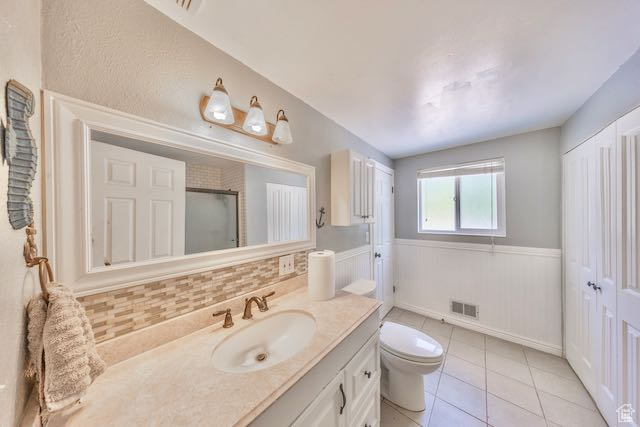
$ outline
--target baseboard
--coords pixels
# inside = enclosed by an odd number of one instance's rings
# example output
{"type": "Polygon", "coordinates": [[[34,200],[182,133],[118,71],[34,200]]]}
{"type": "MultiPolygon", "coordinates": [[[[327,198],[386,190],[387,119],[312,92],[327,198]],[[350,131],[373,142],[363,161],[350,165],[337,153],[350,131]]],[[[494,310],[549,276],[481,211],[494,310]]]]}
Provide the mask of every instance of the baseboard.
{"type": "Polygon", "coordinates": [[[410,311],[432,318],[439,319],[443,319],[448,323],[459,326],[495,337],[536,349],[548,353],[558,356],[563,356],[563,351],[562,347],[534,340],[518,335],[481,325],[476,322],[470,321],[446,314],[440,313],[412,305],[400,302],[395,302],[394,306],[403,309],[410,311]]]}

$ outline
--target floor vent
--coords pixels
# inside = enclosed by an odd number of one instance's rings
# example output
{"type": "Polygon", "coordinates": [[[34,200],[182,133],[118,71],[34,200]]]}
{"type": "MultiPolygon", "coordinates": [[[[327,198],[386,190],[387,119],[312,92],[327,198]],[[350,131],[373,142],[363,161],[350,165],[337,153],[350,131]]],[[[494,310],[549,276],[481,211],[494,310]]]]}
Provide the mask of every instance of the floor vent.
{"type": "Polygon", "coordinates": [[[478,320],[479,311],[477,306],[475,305],[452,300],[450,306],[451,312],[473,318],[478,320]]]}

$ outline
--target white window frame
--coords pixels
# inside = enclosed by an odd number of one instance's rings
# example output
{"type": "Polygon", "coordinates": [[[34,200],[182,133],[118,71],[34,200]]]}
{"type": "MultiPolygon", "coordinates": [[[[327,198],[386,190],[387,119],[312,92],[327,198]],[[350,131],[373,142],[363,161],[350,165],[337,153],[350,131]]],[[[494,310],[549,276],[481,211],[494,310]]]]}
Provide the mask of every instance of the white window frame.
{"type": "Polygon", "coordinates": [[[506,237],[506,190],[505,186],[506,164],[503,158],[495,158],[454,165],[426,169],[417,171],[416,187],[417,193],[417,234],[454,235],[480,236],[499,237],[506,237]],[[450,169],[454,171],[462,168],[489,163],[490,162],[501,162],[504,169],[502,173],[497,174],[496,181],[497,213],[498,228],[494,230],[490,229],[482,229],[460,228],[460,176],[453,172],[447,176],[455,177],[455,222],[456,230],[426,230],[422,228],[422,217],[421,208],[422,208],[420,184],[422,179],[429,179],[420,175],[432,172],[443,172],[450,169]]]}

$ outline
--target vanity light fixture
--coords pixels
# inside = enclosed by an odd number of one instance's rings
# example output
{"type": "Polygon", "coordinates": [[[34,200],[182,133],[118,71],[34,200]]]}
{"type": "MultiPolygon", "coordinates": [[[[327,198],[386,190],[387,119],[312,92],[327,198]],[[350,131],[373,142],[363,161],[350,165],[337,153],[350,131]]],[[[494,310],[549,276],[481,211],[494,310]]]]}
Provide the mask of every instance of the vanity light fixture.
{"type": "Polygon", "coordinates": [[[223,80],[219,77],[216,81],[215,86],[209,99],[204,112],[205,116],[212,121],[223,124],[233,124],[235,121],[233,110],[228,93],[223,85],[223,80]]]}
{"type": "Polygon", "coordinates": [[[290,144],[293,142],[290,128],[288,120],[283,109],[280,109],[277,114],[276,120],[276,124],[274,132],[272,138],[273,141],[280,144],[290,144]]]}
{"type": "Polygon", "coordinates": [[[268,132],[266,123],[261,105],[259,104],[257,96],[253,95],[250,101],[250,107],[244,122],[243,126],[243,130],[251,134],[261,136],[267,135],[268,132]]]}

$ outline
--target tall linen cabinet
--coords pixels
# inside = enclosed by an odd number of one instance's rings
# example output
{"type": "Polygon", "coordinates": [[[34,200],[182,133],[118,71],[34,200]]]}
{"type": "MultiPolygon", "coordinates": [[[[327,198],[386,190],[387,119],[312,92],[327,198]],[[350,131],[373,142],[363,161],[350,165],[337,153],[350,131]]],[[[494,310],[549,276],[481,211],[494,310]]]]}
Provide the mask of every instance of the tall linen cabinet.
{"type": "Polygon", "coordinates": [[[610,426],[618,425],[617,409],[627,404],[631,405],[632,425],[639,426],[640,402],[640,285],[638,277],[638,265],[640,258],[640,243],[638,233],[640,222],[640,200],[638,196],[640,185],[640,108],[618,120],[565,155],[563,159],[564,269],[564,289],[565,351],[567,359],[590,393],[610,426]]]}

